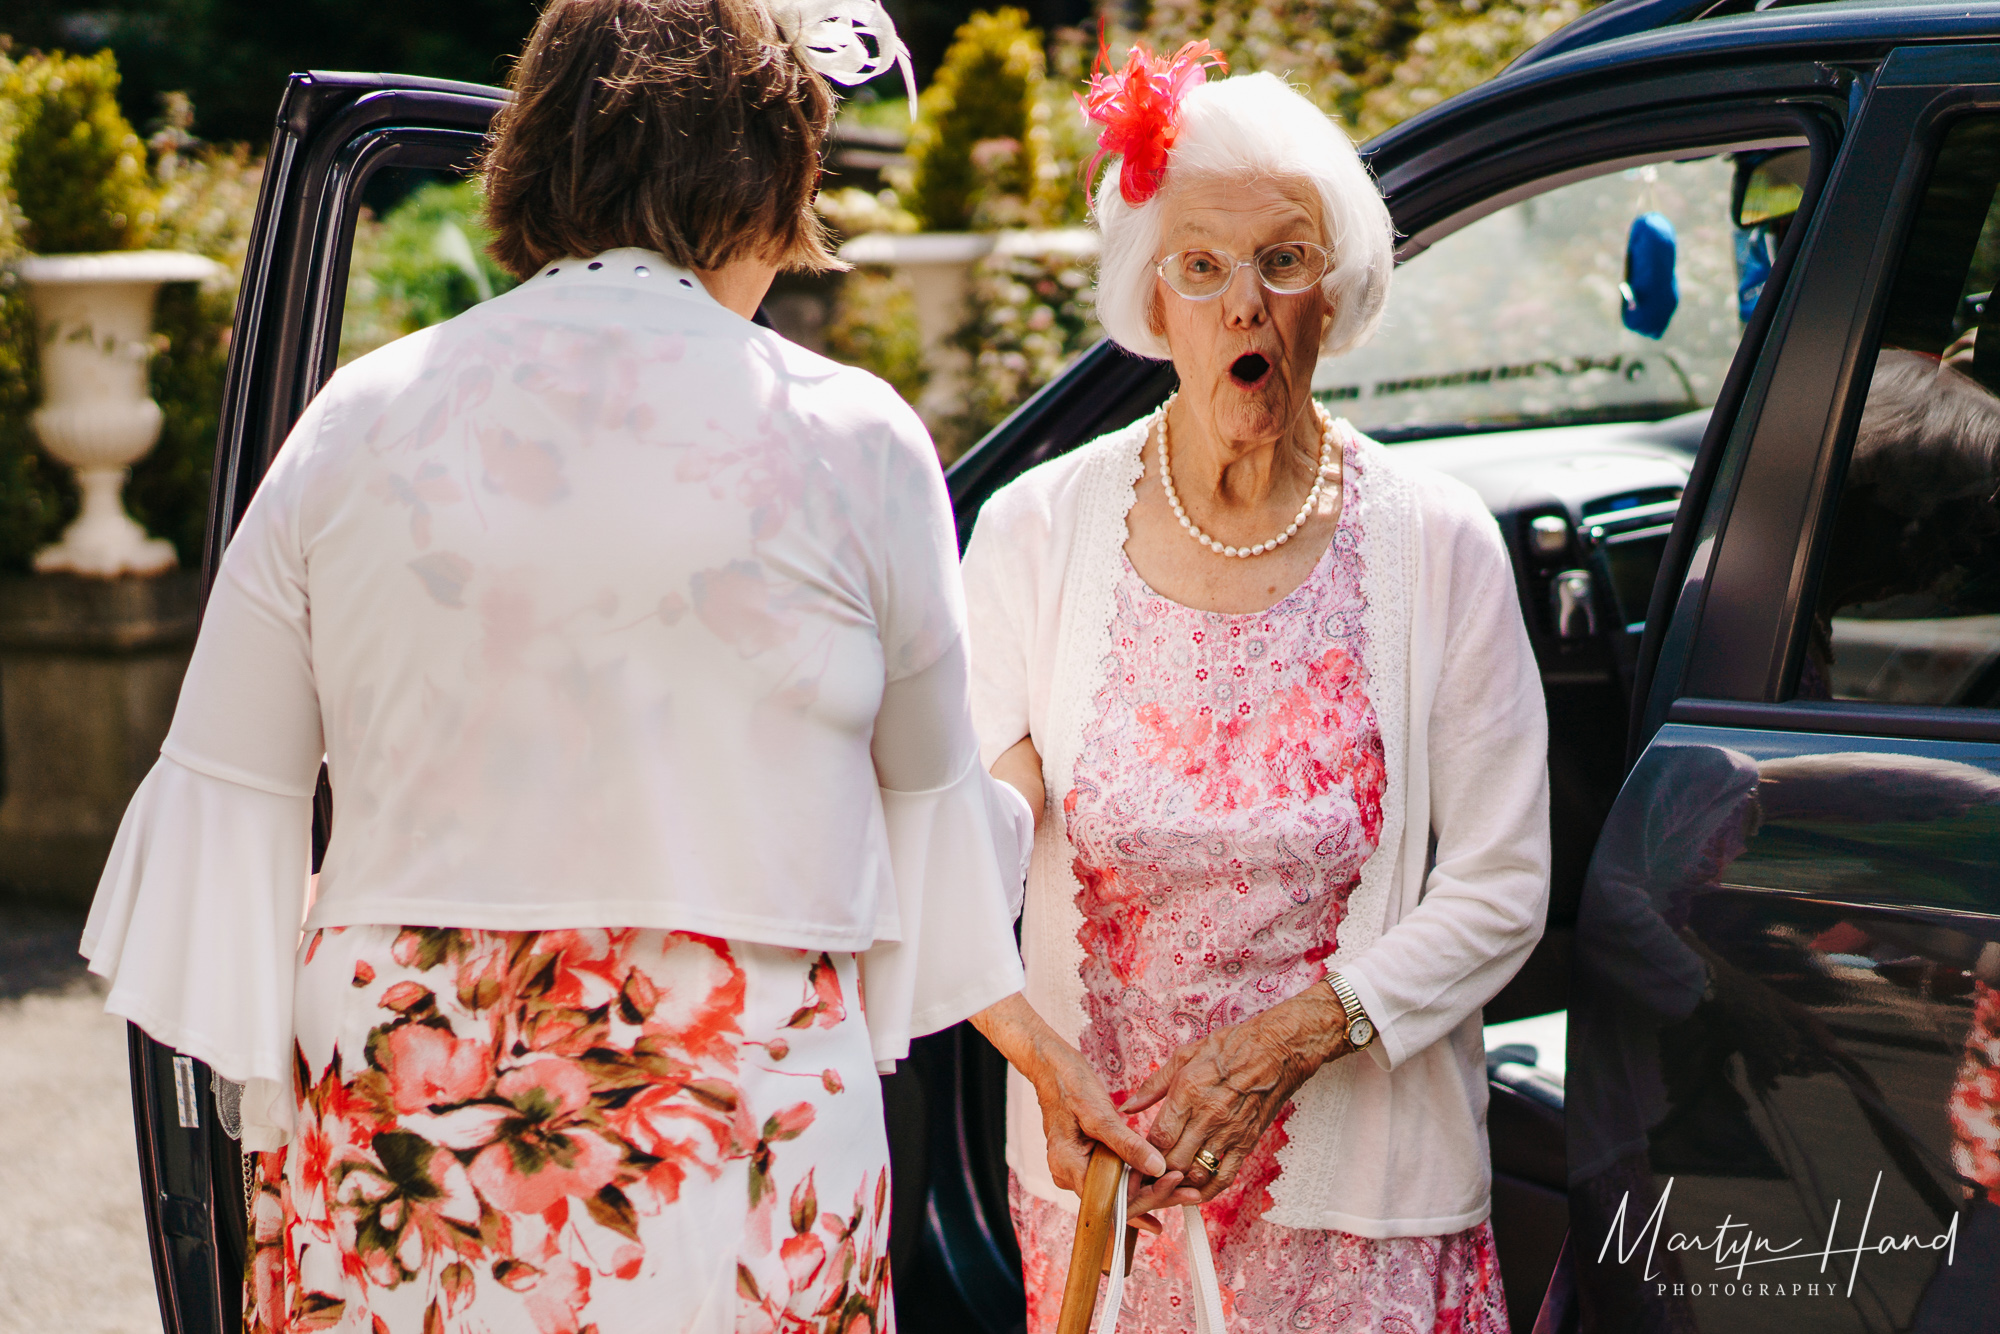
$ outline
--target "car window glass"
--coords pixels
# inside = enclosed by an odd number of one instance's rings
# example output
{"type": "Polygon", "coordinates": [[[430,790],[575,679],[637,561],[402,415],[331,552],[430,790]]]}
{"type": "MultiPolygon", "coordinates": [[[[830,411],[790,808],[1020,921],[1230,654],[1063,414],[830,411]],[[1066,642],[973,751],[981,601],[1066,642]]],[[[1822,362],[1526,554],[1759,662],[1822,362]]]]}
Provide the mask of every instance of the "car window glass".
{"type": "Polygon", "coordinates": [[[484,253],[490,235],[482,224],[478,186],[470,175],[426,168],[397,166],[376,171],[363,186],[343,301],[338,363],[342,365],[393,340],[449,318],[512,287],[516,281],[484,253]]]}
{"type": "Polygon", "coordinates": [[[1695,160],[1650,164],[1564,185],[1503,208],[1454,232],[1398,267],[1382,328],[1367,346],[1319,366],[1314,389],[1329,407],[1380,439],[1395,440],[1468,432],[1614,421],[1649,421],[1712,407],[1767,267],[1771,241],[1789,220],[1772,218],[1744,231],[1731,222],[1737,158],[1722,154],[1695,160]]]}
{"type": "Polygon", "coordinates": [[[1802,698],[1989,707],[2000,705],[2000,396],[2000,303],[1988,302],[2000,272],[2000,212],[1996,212],[1996,184],[2000,182],[2000,116],[1962,120],[1945,134],[1899,266],[1827,543],[1797,693],[1802,698]]]}

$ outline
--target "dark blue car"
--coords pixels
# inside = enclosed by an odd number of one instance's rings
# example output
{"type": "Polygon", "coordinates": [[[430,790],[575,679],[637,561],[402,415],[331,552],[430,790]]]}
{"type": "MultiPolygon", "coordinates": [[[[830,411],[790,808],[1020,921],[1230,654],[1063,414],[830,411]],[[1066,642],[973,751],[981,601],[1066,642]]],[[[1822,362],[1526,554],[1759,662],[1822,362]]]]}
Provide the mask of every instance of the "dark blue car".
{"type": "MultiPolygon", "coordinates": [[[[1367,147],[1403,239],[1390,319],[1373,345],[1321,367],[1314,389],[1337,414],[1479,490],[1506,537],[1548,696],[1555,868],[1547,938],[1488,1010],[1495,1232],[1517,1330],[2000,1330],[2000,447],[2000,169],[2000,4],[1611,0],[1485,85],[1399,127],[1367,147]]],[[[339,361],[357,211],[468,169],[502,92],[395,75],[296,75],[281,109],[238,309],[218,458],[209,569],[291,423],[339,361]]],[[[968,1027],[929,1037],[884,1088],[896,1165],[893,1249],[903,1327],[1000,1333],[1023,1326],[1022,1290],[1005,1202],[1000,1061],[968,1027]]],[[[244,1232],[239,1159],[198,1076],[134,1030],[133,1067],[156,1269],[172,1334],[237,1329],[244,1232]]],[[[964,533],[986,497],[1019,472],[1151,411],[1172,388],[1172,370],[1102,345],[1085,355],[967,455],[950,475],[964,533]]]]}

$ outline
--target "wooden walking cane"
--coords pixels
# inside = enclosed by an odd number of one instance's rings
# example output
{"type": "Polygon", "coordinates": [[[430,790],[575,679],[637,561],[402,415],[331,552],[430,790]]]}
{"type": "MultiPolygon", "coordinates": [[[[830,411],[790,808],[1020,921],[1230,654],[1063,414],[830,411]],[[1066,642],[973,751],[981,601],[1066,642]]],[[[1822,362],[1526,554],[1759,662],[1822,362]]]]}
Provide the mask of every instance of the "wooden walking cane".
{"type": "MultiPolygon", "coordinates": [[[[1123,1161],[1110,1149],[1101,1143],[1095,1146],[1079,1196],[1080,1205],[1068,1275],[1057,1325],[1057,1334],[1088,1334],[1095,1311],[1100,1277],[1108,1270],[1118,1195],[1123,1179],[1123,1161]]],[[[1137,1228],[1127,1225],[1124,1270],[1129,1275],[1136,1248],[1137,1228]]]]}

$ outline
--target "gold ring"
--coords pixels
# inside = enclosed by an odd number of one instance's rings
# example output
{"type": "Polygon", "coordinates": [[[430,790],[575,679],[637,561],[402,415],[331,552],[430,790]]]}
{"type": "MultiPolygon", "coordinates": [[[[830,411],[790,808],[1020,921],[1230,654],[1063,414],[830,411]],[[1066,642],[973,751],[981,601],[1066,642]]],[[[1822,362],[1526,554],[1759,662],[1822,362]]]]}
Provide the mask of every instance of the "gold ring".
{"type": "Polygon", "coordinates": [[[1214,1153],[1206,1148],[1194,1154],[1194,1163],[1204,1168],[1211,1176],[1219,1173],[1220,1163],[1214,1153]]]}

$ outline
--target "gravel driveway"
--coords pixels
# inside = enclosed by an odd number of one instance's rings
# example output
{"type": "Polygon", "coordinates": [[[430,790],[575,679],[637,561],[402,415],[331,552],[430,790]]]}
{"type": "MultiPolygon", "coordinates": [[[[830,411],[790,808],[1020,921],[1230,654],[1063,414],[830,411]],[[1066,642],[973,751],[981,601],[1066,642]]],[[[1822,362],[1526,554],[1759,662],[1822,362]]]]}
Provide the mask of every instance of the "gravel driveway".
{"type": "Polygon", "coordinates": [[[139,1181],[129,1101],[124,1023],[102,1013],[102,991],[74,954],[84,915],[35,909],[0,899],[0,1202],[0,1334],[158,1334],[161,1328],[141,1212],[139,1181]]]}

